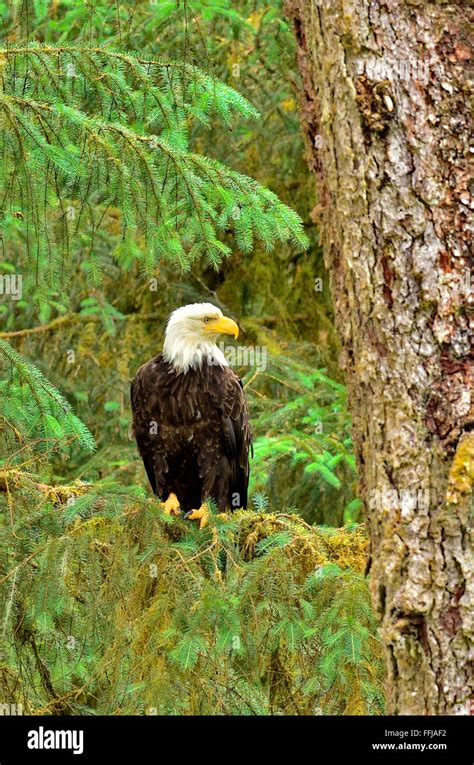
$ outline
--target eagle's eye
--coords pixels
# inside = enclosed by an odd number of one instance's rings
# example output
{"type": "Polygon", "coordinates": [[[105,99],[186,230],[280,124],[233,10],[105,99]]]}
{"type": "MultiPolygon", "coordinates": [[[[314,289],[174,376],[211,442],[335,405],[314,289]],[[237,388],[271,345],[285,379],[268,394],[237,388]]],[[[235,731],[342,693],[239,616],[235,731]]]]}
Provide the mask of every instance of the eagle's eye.
{"type": "Polygon", "coordinates": [[[214,320],[213,317],[205,317],[203,320],[205,324],[212,322],[214,320]]]}

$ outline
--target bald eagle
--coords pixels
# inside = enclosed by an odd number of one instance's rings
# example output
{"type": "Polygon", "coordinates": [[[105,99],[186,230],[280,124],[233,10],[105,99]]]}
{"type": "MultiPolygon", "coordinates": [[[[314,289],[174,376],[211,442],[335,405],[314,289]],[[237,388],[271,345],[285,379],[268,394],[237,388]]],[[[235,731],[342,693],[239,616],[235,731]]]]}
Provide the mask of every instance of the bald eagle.
{"type": "Polygon", "coordinates": [[[152,490],[162,501],[165,513],[200,520],[200,529],[207,524],[209,513],[207,500],[212,499],[222,514],[228,509],[246,508],[249,476],[249,453],[251,442],[248,408],[241,380],[232,370],[216,341],[220,333],[238,336],[239,329],[236,323],[222,314],[221,310],[209,303],[197,303],[178,308],[169,316],[162,353],[140,367],[131,385],[132,429],[152,490]]]}

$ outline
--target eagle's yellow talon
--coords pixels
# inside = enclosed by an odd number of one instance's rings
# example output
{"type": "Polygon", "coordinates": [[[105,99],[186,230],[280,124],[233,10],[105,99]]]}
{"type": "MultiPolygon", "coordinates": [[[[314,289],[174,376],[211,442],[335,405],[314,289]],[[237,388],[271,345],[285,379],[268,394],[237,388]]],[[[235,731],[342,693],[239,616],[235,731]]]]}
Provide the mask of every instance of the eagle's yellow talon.
{"type": "Polygon", "coordinates": [[[162,503],[163,510],[166,515],[171,515],[175,516],[180,515],[180,505],[176,495],[174,493],[170,493],[166,501],[162,503]]]}
{"type": "Polygon", "coordinates": [[[217,514],[217,518],[223,521],[228,521],[229,519],[229,514],[225,512],[224,512],[217,514]]]}
{"type": "Polygon", "coordinates": [[[200,530],[207,526],[209,522],[210,512],[207,503],[203,503],[199,509],[194,509],[187,514],[187,519],[194,520],[200,520],[199,527],[200,530]]]}

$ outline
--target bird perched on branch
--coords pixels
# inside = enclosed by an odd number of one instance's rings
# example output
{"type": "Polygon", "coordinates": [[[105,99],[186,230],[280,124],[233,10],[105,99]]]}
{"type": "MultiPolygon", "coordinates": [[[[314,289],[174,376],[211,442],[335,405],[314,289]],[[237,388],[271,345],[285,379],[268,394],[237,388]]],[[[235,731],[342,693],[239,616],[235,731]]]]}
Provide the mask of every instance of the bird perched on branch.
{"type": "Polygon", "coordinates": [[[212,499],[220,512],[246,507],[249,476],[249,451],[251,447],[251,436],[247,403],[241,381],[229,366],[223,353],[216,343],[218,336],[222,333],[238,337],[239,328],[233,320],[223,315],[221,310],[209,303],[196,303],[176,309],[169,318],[162,353],[141,366],[132,382],[131,397],[133,416],[132,428],[153,492],[162,500],[165,512],[174,515],[182,514],[186,519],[199,519],[201,529],[207,524],[209,515],[208,499],[212,499]]]}

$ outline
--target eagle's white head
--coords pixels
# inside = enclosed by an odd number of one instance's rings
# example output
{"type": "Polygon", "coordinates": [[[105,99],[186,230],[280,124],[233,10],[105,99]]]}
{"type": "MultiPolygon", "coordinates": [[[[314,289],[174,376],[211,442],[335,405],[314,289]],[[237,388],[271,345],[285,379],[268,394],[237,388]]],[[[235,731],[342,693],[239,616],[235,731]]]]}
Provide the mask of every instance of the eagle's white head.
{"type": "Polygon", "coordinates": [[[177,371],[186,372],[191,368],[196,368],[206,361],[211,364],[223,366],[229,366],[223,353],[216,344],[217,336],[222,333],[230,334],[237,338],[239,331],[237,324],[231,319],[224,316],[220,309],[209,303],[195,303],[178,308],[170,315],[167,325],[163,350],[163,356],[165,360],[173,364],[177,371]]]}

